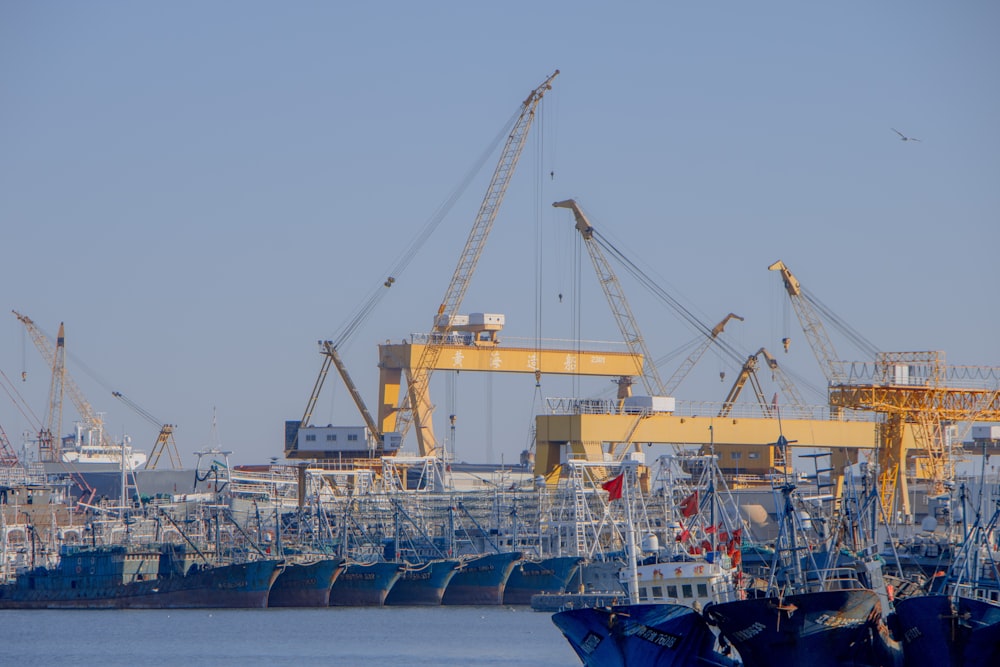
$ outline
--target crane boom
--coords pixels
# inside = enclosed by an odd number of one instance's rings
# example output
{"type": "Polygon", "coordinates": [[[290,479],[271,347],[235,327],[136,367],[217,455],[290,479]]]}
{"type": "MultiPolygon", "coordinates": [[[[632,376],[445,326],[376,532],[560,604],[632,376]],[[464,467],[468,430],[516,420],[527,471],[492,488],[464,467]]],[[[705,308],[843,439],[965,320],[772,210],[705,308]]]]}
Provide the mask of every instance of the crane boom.
{"type": "Polygon", "coordinates": [[[336,348],[331,341],[324,341],[323,346],[323,353],[330,358],[340,374],[367,426],[370,432],[381,442],[382,436],[374,418],[368,409],[358,388],[349,374],[336,348]]]}
{"type": "MultiPolygon", "coordinates": [[[[602,288],[606,296],[621,333],[630,352],[647,360],[652,360],[620,284],[609,262],[594,237],[594,229],[580,207],[575,200],[569,199],[553,203],[553,207],[570,209],[573,213],[576,223],[575,227],[581,234],[602,288]]],[[[644,387],[649,395],[666,395],[665,386],[660,377],[656,365],[649,361],[634,372],[642,379],[644,387]]]]}
{"type": "Polygon", "coordinates": [[[838,359],[833,345],[818,314],[804,294],[800,282],[780,259],[767,268],[772,271],[779,271],[790,300],[804,332],[829,384],[833,385],[842,384],[846,379],[842,368],[843,364],[838,359]]]}
{"type": "Polygon", "coordinates": [[[729,313],[712,329],[710,333],[675,371],[667,381],[664,387],[665,395],[673,395],[679,385],[686,377],[711,345],[724,330],[727,323],[733,318],[744,322],[744,318],[733,313],[729,313]]]}
{"type": "MultiPolygon", "coordinates": [[[[16,311],[12,311],[29,333],[36,347],[46,361],[52,366],[54,375],[58,374],[61,385],[64,391],[68,393],[80,417],[89,428],[97,429],[101,436],[103,445],[110,446],[110,441],[103,427],[103,420],[93,409],[69,374],[65,372],[64,360],[65,348],[65,338],[64,327],[61,322],[55,350],[48,338],[36,325],[30,317],[21,314],[16,311]]],[[[61,427],[61,423],[53,423],[50,415],[49,429],[58,431],[61,427]]],[[[50,396],[50,407],[56,399],[61,406],[61,397],[50,396]]],[[[51,432],[55,442],[59,440],[60,436],[59,432],[51,432]]]]}
{"type": "Polygon", "coordinates": [[[182,469],[182,461],[173,436],[174,425],[164,423],[157,419],[153,415],[120,392],[113,390],[112,395],[120,400],[149,422],[159,429],[156,441],[145,464],[144,469],[155,469],[164,451],[167,451],[173,469],[182,469]]]}
{"type": "Polygon", "coordinates": [[[551,82],[560,73],[556,70],[531,92],[521,105],[520,113],[508,137],[493,175],[444,297],[437,311],[432,327],[433,333],[415,372],[410,374],[406,397],[408,408],[401,408],[398,418],[400,436],[405,437],[412,422],[416,424],[418,445],[421,455],[430,456],[436,455],[436,445],[432,424],[432,411],[428,396],[430,373],[429,369],[435,365],[446,333],[452,329],[452,317],[458,312],[524,146],[538,106],[546,92],[551,89],[551,82]]]}

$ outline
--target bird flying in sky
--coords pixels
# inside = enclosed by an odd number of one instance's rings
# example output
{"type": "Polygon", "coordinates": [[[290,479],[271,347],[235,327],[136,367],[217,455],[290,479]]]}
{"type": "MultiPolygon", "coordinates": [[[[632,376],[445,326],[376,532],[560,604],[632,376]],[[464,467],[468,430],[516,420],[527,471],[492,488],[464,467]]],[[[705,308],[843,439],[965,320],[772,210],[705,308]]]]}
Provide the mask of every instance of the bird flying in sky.
{"type": "Polygon", "coordinates": [[[909,137],[900,132],[894,128],[890,128],[897,134],[898,134],[902,141],[921,141],[918,139],[913,137],[909,137]]]}

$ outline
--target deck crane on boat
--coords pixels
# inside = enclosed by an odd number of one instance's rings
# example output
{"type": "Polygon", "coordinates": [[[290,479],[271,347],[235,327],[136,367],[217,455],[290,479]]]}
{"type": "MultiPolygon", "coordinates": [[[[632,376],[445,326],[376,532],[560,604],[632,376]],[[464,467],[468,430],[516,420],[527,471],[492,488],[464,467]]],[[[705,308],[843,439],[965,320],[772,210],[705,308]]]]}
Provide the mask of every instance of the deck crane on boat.
{"type": "Polygon", "coordinates": [[[145,469],[155,469],[164,451],[167,452],[172,468],[176,470],[182,468],[182,461],[174,437],[174,425],[168,424],[156,419],[153,415],[120,392],[113,390],[112,395],[120,400],[141,416],[159,429],[157,439],[145,464],[145,469]]]}
{"type": "Polygon", "coordinates": [[[436,456],[438,452],[432,424],[432,406],[429,396],[430,371],[437,366],[437,361],[448,335],[454,328],[457,315],[523,149],[538,106],[560,71],[556,70],[528,95],[521,105],[520,112],[508,137],[476,218],[443,299],[436,313],[428,340],[416,365],[409,369],[406,395],[401,406],[393,410],[394,414],[385,414],[385,405],[380,406],[380,423],[385,424],[390,420],[394,427],[388,430],[399,431],[404,438],[412,423],[415,427],[419,449],[421,456],[436,456]]]}
{"type": "Polygon", "coordinates": [[[8,468],[18,465],[19,461],[18,457],[11,445],[7,435],[0,425],[0,467],[8,468]]]}

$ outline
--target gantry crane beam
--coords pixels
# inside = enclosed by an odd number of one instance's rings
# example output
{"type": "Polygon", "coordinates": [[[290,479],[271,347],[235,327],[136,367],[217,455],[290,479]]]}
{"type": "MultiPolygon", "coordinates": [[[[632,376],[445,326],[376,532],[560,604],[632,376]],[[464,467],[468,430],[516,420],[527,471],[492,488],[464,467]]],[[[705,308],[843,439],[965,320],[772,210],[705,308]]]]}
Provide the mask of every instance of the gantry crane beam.
{"type": "MultiPolygon", "coordinates": [[[[642,367],[643,360],[632,353],[492,346],[483,346],[472,344],[437,344],[438,354],[434,355],[435,365],[429,368],[420,365],[428,360],[424,350],[428,343],[408,342],[396,344],[384,344],[379,346],[380,381],[378,419],[381,433],[398,431],[398,400],[404,373],[408,383],[425,381],[430,372],[437,370],[488,372],[563,374],[617,377],[631,373],[636,367],[642,367]]],[[[422,450],[421,455],[431,455],[422,450]]]]}
{"type": "MultiPolygon", "coordinates": [[[[630,433],[631,442],[722,447],[773,446],[779,430],[777,419],[769,418],[690,416],[673,413],[653,413],[636,423],[634,414],[580,414],[548,414],[536,416],[536,453],[534,475],[547,477],[560,465],[566,462],[565,457],[575,457],[590,461],[602,461],[621,439],[623,433],[630,433]]],[[[786,419],[781,419],[781,432],[798,447],[831,448],[845,461],[844,450],[873,449],[877,446],[881,425],[873,421],[786,419]]]]}
{"type": "MultiPolygon", "coordinates": [[[[580,232],[598,278],[627,347],[636,359],[652,360],[635,318],[615,273],[601,248],[594,237],[594,229],[579,205],[575,200],[569,199],[553,203],[553,207],[571,209],[575,220],[575,228],[580,232]]],[[[650,363],[634,369],[628,374],[640,377],[648,394],[661,396],[667,394],[664,384],[660,377],[655,364],[650,363]]]]}
{"type": "MultiPolygon", "coordinates": [[[[498,163],[448,287],[434,319],[432,330],[441,340],[452,328],[452,318],[458,313],[524,146],[538,106],[559,71],[557,70],[528,95],[521,105],[520,112],[507,139],[498,163]]],[[[411,424],[415,424],[420,455],[431,456],[436,455],[437,449],[432,422],[432,407],[429,396],[430,372],[421,372],[414,375],[407,387],[407,404],[398,408],[400,433],[405,437],[411,424]]],[[[432,369],[437,365],[437,357],[443,352],[439,345],[433,343],[423,348],[423,357],[415,368],[432,369]]]]}

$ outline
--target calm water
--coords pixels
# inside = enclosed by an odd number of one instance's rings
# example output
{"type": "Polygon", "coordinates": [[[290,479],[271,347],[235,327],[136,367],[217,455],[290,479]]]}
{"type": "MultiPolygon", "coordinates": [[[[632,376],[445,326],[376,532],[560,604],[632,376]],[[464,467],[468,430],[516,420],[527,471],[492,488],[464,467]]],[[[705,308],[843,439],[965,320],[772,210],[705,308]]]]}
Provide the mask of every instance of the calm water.
{"type": "Polygon", "coordinates": [[[433,608],[212,610],[130,611],[0,611],[1,664],[22,666],[153,667],[159,666],[200,667],[293,665],[297,667],[320,666],[449,666],[494,665],[509,667],[577,667],[581,664],[548,615],[522,607],[437,607],[433,608]]]}

